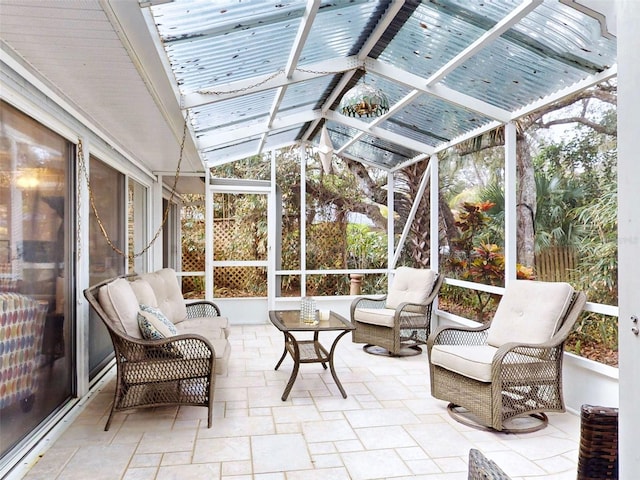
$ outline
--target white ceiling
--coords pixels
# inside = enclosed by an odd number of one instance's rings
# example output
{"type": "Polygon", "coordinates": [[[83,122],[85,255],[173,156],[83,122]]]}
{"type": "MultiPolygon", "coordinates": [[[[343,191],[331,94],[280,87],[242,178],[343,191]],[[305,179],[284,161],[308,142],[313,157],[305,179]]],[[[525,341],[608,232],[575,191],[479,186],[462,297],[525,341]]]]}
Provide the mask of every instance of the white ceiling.
{"type": "MultiPolygon", "coordinates": [[[[178,162],[182,132],[182,114],[166,74],[151,41],[137,1],[63,0],[0,0],[0,33],[5,53],[11,49],[15,55],[23,58],[42,78],[55,87],[54,92],[109,137],[109,142],[136,162],[155,172],[174,172],[178,162]],[[128,24],[122,24],[118,18],[124,19],[128,24]]],[[[191,138],[188,134],[182,172],[202,172],[203,168],[191,138]]]]}

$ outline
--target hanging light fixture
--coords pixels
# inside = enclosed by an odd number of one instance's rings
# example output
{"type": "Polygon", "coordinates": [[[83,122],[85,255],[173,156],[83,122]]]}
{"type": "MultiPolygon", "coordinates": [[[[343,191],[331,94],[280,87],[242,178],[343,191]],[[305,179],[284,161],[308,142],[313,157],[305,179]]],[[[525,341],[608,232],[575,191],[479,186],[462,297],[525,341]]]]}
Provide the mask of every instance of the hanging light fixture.
{"type": "Polygon", "coordinates": [[[334,149],[328,132],[325,123],[322,128],[318,147],[318,151],[323,169],[325,174],[332,174],[332,160],[334,149]]]}
{"type": "Polygon", "coordinates": [[[363,82],[357,84],[351,89],[345,93],[339,105],[339,112],[346,116],[355,117],[377,117],[389,112],[389,101],[386,95],[379,89],[365,83],[363,75],[363,82]]]}

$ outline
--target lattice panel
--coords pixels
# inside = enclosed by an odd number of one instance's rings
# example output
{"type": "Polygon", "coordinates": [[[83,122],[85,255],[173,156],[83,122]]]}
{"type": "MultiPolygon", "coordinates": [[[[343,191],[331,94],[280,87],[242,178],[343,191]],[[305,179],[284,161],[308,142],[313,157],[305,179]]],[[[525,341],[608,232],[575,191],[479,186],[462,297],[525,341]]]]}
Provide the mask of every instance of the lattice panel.
{"type": "MultiPolygon", "coordinates": [[[[308,225],[307,238],[307,269],[338,269],[346,267],[346,223],[320,223],[308,225]]],[[[254,295],[261,296],[266,295],[266,269],[255,267],[226,267],[214,269],[214,285],[217,296],[241,296],[254,295]]],[[[231,242],[235,231],[234,220],[221,219],[215,221],[214,232],[214,259],[226,258],[225,246],[231,242]]],[[[200,248],[190,251],[183,247],[182,258],[182,271],[199,272],[204,271],[204,243],[200,248]]],[[[340,292],[345,285],[340,285],[339,277],[333,276],[325,276],[317,279],[306,286],[313,292],[327,291],[334,292],[340,292]]],[[[183,292],[192,292],[201,290],[201,286],[196,285],[197,279],[186,276],[183,280],[183,292]]],[[[250,258],[233,258],[237,260],[253,260],[250,258]]]]}

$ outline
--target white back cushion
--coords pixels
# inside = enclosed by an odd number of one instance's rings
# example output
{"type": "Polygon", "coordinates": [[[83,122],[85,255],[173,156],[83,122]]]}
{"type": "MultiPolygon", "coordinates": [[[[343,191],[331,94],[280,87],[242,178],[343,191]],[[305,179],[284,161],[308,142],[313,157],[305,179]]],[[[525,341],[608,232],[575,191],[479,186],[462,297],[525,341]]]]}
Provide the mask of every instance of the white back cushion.
{"type": "Polygon", "coordinates": [[[157,300],[157,306],[165,315],[169,320],[175,324],[184,320],[187,314],[185,302],[174,270],[169,268],[165,268],[155,272],[142,274],[139,278],[148,282],[152,289],[157,300]]]}
{"type": "Polygon", "coordinates": [[[158,308],[158,302],[154,292],[150,284],[146,281],[142,279],[137,279],[130,284],[138,300],[139,304],[147,305],[148,306],[158,308]]]}
{"type": "MultiPolygon", "coordinates": [[[[395,309],[402,303],[406,302],[413,303],[424,303],[431,292],[436,278],[436,274],[433,270],[427,269],[417,269],[403,266],[397,269],[387,296],[386,304],[386,308],[395,309]]],[[[408,310],[413,311],[422,311],[421,307],[409,307],[408,310]]]]}
{"type": "Polygon", "coordinates": [[[515,280],[509,284],[499,304],[488,333],[487,342],[490,346],[498,347],[509,342],[537,344],[550,340],[556,331],[570,304],[574,290],[568,283],[560,282],[542,282],[526,280],[515,280]]]}
{"type": "Polygon", "coordinates": [[[107,315],[113,327],[117,330],[124,331],[130,336],[141,340],[142,336],[138,324],[137,316],[139,309],[139,303],[129,281],[123,278],[119,278],[101,287],[98,293],[98,299],[101,306],[107,315]]]}

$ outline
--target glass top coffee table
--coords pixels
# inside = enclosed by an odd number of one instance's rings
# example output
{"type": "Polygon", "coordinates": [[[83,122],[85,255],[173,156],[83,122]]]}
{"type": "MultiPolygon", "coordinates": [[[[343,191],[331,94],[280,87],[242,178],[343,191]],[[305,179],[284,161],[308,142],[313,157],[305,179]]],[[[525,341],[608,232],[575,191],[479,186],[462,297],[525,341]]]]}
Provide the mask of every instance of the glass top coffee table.
{"type": "Polygon", "coordinates": [[[356,328],[351,322],[334,312],[322,315],[317,324],[306,324],[300,319],[300,310],[289,310],[287,311],[269,311],[269,317],[274,326],[284,333],[284,351],[275,368],[277,371],[289,351],[294,363],[293,371],[282,395],[282,401],[286,400],[295,381],[299,368],[300,363],[321,363],[326,370],[328,363],[333,378],[343,397],[348,398],[335,372],[333,361],[334,354],[337,343],[346,333],[356,328]],[[334,340],[329,351],[319,342],[318,336],[321,331],[342,331],[334,340]],[[313,332],[313,340],[298,340],[292,332],[313,332]]]}

